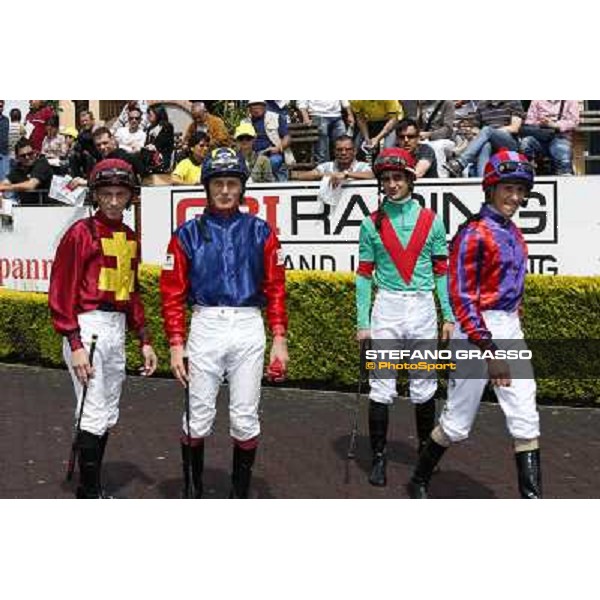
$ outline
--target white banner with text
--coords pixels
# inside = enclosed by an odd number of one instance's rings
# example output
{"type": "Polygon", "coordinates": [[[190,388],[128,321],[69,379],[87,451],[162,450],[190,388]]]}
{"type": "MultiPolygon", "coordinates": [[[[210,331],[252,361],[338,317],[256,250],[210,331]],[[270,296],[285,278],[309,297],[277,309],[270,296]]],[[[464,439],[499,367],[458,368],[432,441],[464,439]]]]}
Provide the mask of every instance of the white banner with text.
{"type": "MultiPolygon", "coordinates": [[[[375,182],[346,184],[340,201],[335,205],[325,204],[317,199],[319,183],[251,184],[246,191],[245,210],[264,218],[275,228],[282,244],[287,268],[347,272],[355,272],[357,265],[359,227],[362,220],[377,207],[377,187],[375,182]]],[[[522,230],[529,247],[529,273],[541,274],[599,275],[600,268],[600,177],[540,178],[531,193],[526,207],[521,208],[515,220],[522,230]]],[[[144,187],[142,198],[142,252],[144,262],[162,264],[171,233],[185,221],[201,213],[207,203],[203,187],[144,187]]],[[[432,209],[442,217],[450,240],[461,223],[479,210],[483,199],[480,179],[453,180],[422,180],[416,186],[414,196],[425,206],[432,209]]]]}

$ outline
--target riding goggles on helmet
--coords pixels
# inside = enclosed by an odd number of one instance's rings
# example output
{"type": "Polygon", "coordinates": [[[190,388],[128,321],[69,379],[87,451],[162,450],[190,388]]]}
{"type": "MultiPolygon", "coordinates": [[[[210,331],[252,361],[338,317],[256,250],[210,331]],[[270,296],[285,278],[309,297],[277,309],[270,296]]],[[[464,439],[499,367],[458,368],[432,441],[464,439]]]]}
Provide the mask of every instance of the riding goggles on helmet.
{"type": "Polygon", "coordinates": [[[529,163],[513,161],[506,161],[498,164],[495,169],[498,173],[503,175],[513,173],[517,173],[521,172],[533,176],[535,173],[533,166],[529,163]]]}

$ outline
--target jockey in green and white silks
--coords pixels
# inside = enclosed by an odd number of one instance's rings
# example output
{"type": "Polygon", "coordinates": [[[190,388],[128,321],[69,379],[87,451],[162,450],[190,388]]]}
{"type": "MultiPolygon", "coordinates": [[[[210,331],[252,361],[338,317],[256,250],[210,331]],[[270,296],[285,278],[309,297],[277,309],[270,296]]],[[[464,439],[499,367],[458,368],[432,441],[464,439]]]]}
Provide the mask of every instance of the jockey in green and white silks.
{"type": "MultiPolygon", "coordinates": [[[[422,208],[412,196],[414,180],[414,157],[403,149],[391,148],[381,152],[375,162],[374,172],[385,195],[380,208],[363,220],[360,232],[359,263],[356,282],[357,326],[359,339],[388,340],[402,340],[406,349],[418,348],[420,340],[429,340],[438,338],[437,314],[433,293],[435,289],[443,316],[442,339],[448,339],[452,333],[454,319],[448,298],[447,283],[447,261],[448,255],[445,229],[441,219],[430,210],[422,208]],[[373,283],[377,289],[372,311],[371,307],[373,283]]],[[[370,480],[373,485],[385,485],[385,449],[387,437],[388,407],[397,396],[395,378],[381,378],[375,369],[370,379],[371,387],[369,413],[370,436],[373,453],[373,469],[370,480]]],[[[419,446],[427,440],[435,422],[435,403],[433,398],[437,388],[437,377],[434,371],[417,375],[410,371],[410,399],[415,404],[417,431],[419,446]]]]}

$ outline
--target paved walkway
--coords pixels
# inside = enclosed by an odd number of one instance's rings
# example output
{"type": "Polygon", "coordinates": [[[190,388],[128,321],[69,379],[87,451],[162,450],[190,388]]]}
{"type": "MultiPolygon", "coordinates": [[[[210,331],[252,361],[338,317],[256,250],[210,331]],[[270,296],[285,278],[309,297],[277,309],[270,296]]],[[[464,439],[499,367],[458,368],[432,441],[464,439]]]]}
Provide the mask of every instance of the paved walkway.
{"type": "MultiPolygon", "coordinates": [[[[412,408],[405,402],[397,402],[390,415],[388,486],[382,489],[369,486],[367,479],[370,457],[366,423],[366,400],[363,396],[356,461],[345,461],[355,394],[266,388],[262,408],[263,434],[256,465],[252,495],[257,498],[406,498],[405,485],[415,459],[414,417],[412,408]]],[[[0,364],[0,498],[72,498],[72,488],[63,482],[71,441],[71,428],[74,399],[70,379],[66,371],[0,364]]],[[[171,380],[129,377],[122,398],[120,424],[111,435],[105,461],[105,478],[109,492],[129,498],[177,498],[181,487],[180,457],[178,441],[183,395],[180,387],[171,380]]],[[[518,496],[514,461],[502,414],[496,403],[481,406],[472,439],[448,452],[432,482],[431,495],[438,498],[514,498],[518,496]]],[[[600,498],[600,409],[541,407],[543,478],[546,498],[600,498]]],[[[207,441],[205,482],[206,498],[224,498],[228,495],[231,448],[227,430],[226,393],[221,394],[215,435],[207,441]]]]}

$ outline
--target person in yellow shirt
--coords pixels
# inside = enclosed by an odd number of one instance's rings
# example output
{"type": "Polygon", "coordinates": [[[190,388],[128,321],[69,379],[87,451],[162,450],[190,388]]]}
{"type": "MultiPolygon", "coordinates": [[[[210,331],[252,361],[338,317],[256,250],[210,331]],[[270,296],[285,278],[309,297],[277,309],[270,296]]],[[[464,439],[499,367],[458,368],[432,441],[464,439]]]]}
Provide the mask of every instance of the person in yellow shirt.
{"type": "Polygon", "coordinates": [[[210,144],[210,138],[205,132],[195,132],[190,139],[190,156],[180,161],[172,173],[171,180],[173,185],[193,185],[200,184],[202,166],[202,162],[208,151],[210,144]]]}
{"type": "Polygon", "coordinates": [[[396,143],[395,126],[404,115],[403,107],[398,100],[351,100],[350,105],[356,117],[356,121],[359,131],[358,145],[367,157],[378,154],[380,144],[383,140],[383,147],[387,148],[394,147],[396,143]]]}

